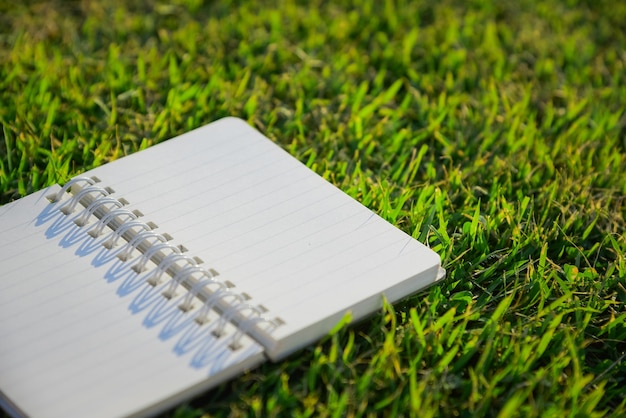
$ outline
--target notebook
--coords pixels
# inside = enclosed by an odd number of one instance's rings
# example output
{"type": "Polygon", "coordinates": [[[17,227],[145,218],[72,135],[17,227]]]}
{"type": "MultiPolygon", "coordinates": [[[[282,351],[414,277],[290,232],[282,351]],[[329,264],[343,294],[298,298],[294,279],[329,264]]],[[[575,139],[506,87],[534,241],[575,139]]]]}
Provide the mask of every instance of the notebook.
{"type": "Polygon", "coordinates": [[[92,170],[61,186],[55,185],[0,207],[0,397],[3,408],[13,415],[40,417],[85,417],[144,416],[158,413],[271,359],[276,362],[326,335],[348,312],[355,321],[381,308],[384,297],[392,303],[443,278],[439,256],[323,179],[256,130],[237,118],[226,118],[92,170]]]}

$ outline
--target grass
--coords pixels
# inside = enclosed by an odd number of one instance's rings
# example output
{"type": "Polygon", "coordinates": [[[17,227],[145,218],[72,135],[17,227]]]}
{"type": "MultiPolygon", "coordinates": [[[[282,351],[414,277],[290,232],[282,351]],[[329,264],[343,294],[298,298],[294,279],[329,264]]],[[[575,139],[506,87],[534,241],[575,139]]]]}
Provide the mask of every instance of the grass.
{"type": "Polygon", "coordinates": [[[421,416],[626,416],[626,202],[626,3],[603,1],[488,2],[439,1],[289,2],[240,2],[190,0],[126,2],[117,0],[28,2],[23,5],[0,2],[0,203],[4,203],[227,115],[241,116],[323,176],[414,237],[430,244],[442,257],[449,274],[445,282],[381,312],[362,324],[341,328],[319,343],[277,364],[269,363],[165,414],[181,418],[228,414],[313,416],[410,415],[421,416]]]}

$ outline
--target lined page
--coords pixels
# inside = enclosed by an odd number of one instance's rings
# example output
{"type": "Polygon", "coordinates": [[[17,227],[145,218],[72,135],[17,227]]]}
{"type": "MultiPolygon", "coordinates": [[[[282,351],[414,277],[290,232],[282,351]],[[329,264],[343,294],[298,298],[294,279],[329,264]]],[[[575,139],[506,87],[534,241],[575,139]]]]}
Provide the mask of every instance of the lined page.
{"type": "MultiPolygon", "coordinates": [[[[213,386],[263,361],[262,346],[244,337],[241,349],[234,351],[228,347],[228,338],[217,339],[210,333],[220,323],[215,320],[201,327],[190,318],[193,313],[184,313],[176,307],[176,300],[165,299],[161,294],[162,289],[138,282],[137,274],[132,274],[117,258],[96,266],[94,262],[105,249],[72,222],[74,217],[47,210],[52,206],[44,197],[57,188],[42,191],[0,208],[0,265],[2,272],[0,283],[0,393],[23,413],[37,417],[106,417],[144,415],[154,413],[213,386]]],[[[236,331],[230,324],[224,332],[232,336],[236,331]]]]}
{"type": "Polygon", "coordinates": [[[323,336],[348,310],[357,319],[373,312],[382,305],[382,293],[392,302],[437,280],[440,260],[437,254],[388,223],[323,179],[241,120],[227,118],[86,173],[99,176],[103,185],[114,187],[117,196],[123,197],[159,227],[157,231],[174,236],[174,243],[182,244],[220,274],[220,279],[234,282],[237,290],[252,296],[250,303],[259,304],[268,309],[268,316],[281,318],[285,323],[270,333],[254,328],[253,335],[265,345],[269,355],[276,360],[323,336]]]}

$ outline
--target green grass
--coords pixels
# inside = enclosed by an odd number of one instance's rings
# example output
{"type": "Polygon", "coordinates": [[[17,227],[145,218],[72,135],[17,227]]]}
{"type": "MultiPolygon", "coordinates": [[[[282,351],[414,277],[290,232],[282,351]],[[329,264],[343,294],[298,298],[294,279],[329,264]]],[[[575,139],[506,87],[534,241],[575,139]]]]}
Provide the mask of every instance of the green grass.
{"type": "Polygon", "coordinates": [[[227,115],[242,117],[323,176],[408,233],[432,246],[442,257],[449,274],[445,282],[381,312],[361,324],[345,328],[278,364],[268,363],[166,414],[182,418],[224,414],[353,416],[402,413],[419,416],[626,416],[626,3],[614,1],[558,1],[532,2],[442,1],[286,2],[278,8],[271,2],[135,1],[55,1],[17,5],[0,1],[0,202],[4,203],[227,115]]]}

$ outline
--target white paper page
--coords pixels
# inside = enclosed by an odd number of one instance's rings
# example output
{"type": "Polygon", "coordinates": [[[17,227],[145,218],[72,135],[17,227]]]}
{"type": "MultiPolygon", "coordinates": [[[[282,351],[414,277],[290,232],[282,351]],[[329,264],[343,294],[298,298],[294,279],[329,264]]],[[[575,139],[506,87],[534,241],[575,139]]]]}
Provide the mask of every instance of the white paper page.
{"type": "MultiPolygon", "coordinates": [[[[176,307],[177,300],[168,300],[161,295],[161,289],[140,282],[141,276],[128,271],[128,267],[116,259],[94,266],[107,250],[70,221],[77,215],[65,216],[54,210],[45,198],[52,190],[44,190],[0,208],[0,390],[3,398],[16,406],[21,412],[33,417],[111,417],[153,413],[173,405],[260,363],[264,358],[261,346],[247,338],[242,340],[243,347],[236,351],[230,350],[228,335],[217,340],[210,332],[220,323],[215,319],[201,327],[190,319],[193,312],[185,314],[176,307]]],[[[232,336],[236,330],[229,325],[225,332],[232,336]]]]}
{"type": "Polygon", "coordinates": [[[261,304],[269,310],[268,316],[281,318],[285,323],[270,334],[256,333],[273,358],[279,358],[323,336],[349,310],[357,320],[381,307],[383,292],[391,302],[422,288],[436,280],[440,262],[438,255],[379,217],[317,175],[241,120],[227,118],[87,173],[100,177],[102,185],[114,187],[117,195],[125,198],[145,215],[144,219],[157,223],[159,232],[172,235],[175,243],[182,244],[220,274],[221,279],[233,282],[238,290],[252,296],[250,303],[261,304]]]}

